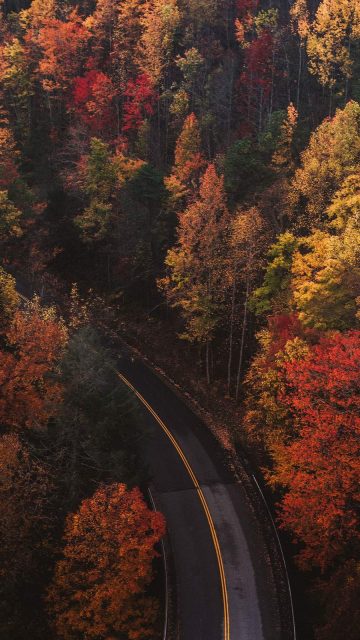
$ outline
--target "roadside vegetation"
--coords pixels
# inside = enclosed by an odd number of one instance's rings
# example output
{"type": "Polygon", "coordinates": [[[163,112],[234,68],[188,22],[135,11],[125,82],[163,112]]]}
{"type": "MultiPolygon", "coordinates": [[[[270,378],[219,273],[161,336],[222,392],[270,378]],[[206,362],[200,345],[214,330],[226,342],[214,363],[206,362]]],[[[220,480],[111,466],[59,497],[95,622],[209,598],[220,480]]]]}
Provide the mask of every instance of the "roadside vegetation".
{"type": "Polygon", "coordinates": [[[132,638],[156,638],[161,620],[158,600],[148,591],[153,579],[153,561],[157,554],[155,547],[166,531],[163,516],[150,509],[137,485],[144,485],[146,477],[139,453],[139,440],[144,437],[139,412],[127,390],[119,381],[110,354],[89,322],[88,312],[73,304],[72,312],[66,323],[52,307],[43,307],[37,298],[20,306],[13,278],[6,275],[1,295],[4,310],[0,356],[0,485],[1,591],[0,638],[77,638],[85,634],[89,638],[108,637],[115,634],[132,638]]]}
{"type": "Polygon", "coordinates": [[[157,613],[149,591],[154,545],[164,532],[164,521],[149,510],[138,490],[144,478],[137,442],[144,436],[134,403],[116,377],[104,334],[124,337],[170,373],[206,410],[217,437],[233,454],[241,446],[260,471],[271,495],[277,520],[302,587],[296,606],[303,640],[358,640],[359,544],[360,214],[360,0],[115,0],[5,0],[0,3],[0,485],[1,499],[0,538],[1,573],[0,638],[78,638],[84,636],[83,619],[88,618],[87,638],[153,638],[157,613]],[[110,533],[124,550],[130,537],[143,565],[115,564],[119,588],[112,589],[110,533]],[[26,305],[19,299],[12,274],[43,294],[26,305]],[[92,543],[102,547],[107,560],[102,570],[91,554],[92,543]],[[139,517],[145,530],[141,541],[133,528],[139,517]],[[87,575],[82,575],[84,554],[92,558],[87,575]],[[96,513],[103,523],[99,530],[93,525],[96,513]],[[105,503],[113,506],[102,519],[105,503]],[[107,612],[99,615],[100,599],[107,612]]]}

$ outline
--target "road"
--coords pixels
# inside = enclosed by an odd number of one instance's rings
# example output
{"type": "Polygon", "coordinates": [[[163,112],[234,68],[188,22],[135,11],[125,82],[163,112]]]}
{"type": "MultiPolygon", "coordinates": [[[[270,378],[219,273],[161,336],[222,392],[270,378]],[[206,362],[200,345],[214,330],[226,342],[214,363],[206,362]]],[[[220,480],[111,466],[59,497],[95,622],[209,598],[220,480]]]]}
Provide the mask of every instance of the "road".
{"type": "MultiPolygon", "coordinates": [[[[176,640],[296,640],[292,627],[293,621],[291,597],[285,605],[285,617],[287,621],[284,627],[284,598],[280,601],[268,552],[277,544],[267,544],[264,531],[245,487],[237,481],[219,456],[220,448],[205,426],[173,390],[139,359],[134,359],[124,350],[118,361],[118,372],[124,383],[138,396],[147,426],[146,445],[143,449],[143,455],[150,471],[158,509],[165,515],[175,569],[178,630],[176,640]]],[[[17,281],[17,290],[26,302],[29,291],[17,281]]],[[[283,580],[286,592],[286,576],[284,571],[283,580]]]]}
{"type": "Polygon", "coordinates": [[[221,459],[219,448],[204,426],[176,393],[140,361],[125,356],[119,359],[119,372],[125,383],[137,393],[142,405],[149,435],[144,450],[144,455],[152,477],[152,483],[157,505],[166,518],[176,577],[177,613],[180,640],[283,640],[290,637],[281,630],[278,598],[267,553],[267,545],[242,483],[236,482],[221,459]]]}
{"type": "MultiPolygon", "coordinates": [[[[263,529],[245,487],[236,481],[219,455],[220,449],[205,426],[172,389],[139,359],[134,360],[125,351],[118,361],[118,373],[139,397],[147,426],[147,437],[143,455],[151,473],[153,489],[158,507],[165,515],[175,569],[178,630],[177,640],[293,640],[290,602],[285,603],[285,616],[290,624],[285,629],[281,621],[284,617],[284,599],[280,602],[268,553],[274,544],[267,544],[263,529]]],[[[22,298],[28,291],[17,283],[17,288],[22,298]]]]}

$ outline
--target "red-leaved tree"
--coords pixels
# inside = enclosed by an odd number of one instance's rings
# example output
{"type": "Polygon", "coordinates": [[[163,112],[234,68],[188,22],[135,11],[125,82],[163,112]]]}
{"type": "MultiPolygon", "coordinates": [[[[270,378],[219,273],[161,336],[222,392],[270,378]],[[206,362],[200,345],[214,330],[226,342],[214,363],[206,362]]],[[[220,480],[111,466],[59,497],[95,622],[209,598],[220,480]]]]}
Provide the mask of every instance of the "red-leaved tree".
{"type": "Polygon", "coordinates": [[[254,40],[249,43],[245,49],[244,58],[244,68],[239,79],[239,99],[240,115],[242,120],[241,129],[241,134],[246,134],[251,133],[255,130],[261,130],[262,124],[263,113],[268,101],[271,91],[274,70],[273,66],[274,38],[272,33],[265,28],[254,40]]]}
{"type": "Polygon", "coordinates": [[[115,112],[114,99],[116,95],[116,90],[110,77],[103,72],[93,69],[88,71],[85,75],[74,79],[72,99],[69,105],[74,107],[75,111],[80,118],[90,129],[92,134],[99,134],[105,132],[115,123],[115,112]]]}
{"type": "Polygon", "coordinates": [[[146,74],[141,74],[135,79],[129,80],[124,93],[125,99],[123,110],[123,124],[122,128],[123,132],[138,131],[144,122],[146,118],[151,117],[154,112],[154,108],[156,101],[156,93],[153,87],[150,77],[146,74]]]}
{"type": "Polygon", "coordinates": [[[279,453],[273,476],[274,481],[286,487],[287,491],[281,503],[280,512],[282,526],[291,531],[295,539],[304,544],[298,559],[303,567],[319,566],[323,571],[341,553],[359,543],[359,528],[357,502],[360,497],[360,331],[351,331],[344,334],[337,333],[323,337],[319,344],[309,348],[308,354],[301,359],[283,363],[284,384],[280,400],[293,414],[295,438],[283,446],[279,453]]]}

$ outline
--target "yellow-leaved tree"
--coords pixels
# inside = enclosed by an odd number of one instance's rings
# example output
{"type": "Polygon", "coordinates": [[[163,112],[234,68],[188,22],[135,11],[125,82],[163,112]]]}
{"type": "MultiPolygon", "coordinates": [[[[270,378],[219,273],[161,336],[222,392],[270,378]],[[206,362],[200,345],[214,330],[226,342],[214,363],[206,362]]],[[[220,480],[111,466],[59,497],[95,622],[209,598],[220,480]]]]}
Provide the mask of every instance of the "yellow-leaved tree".
{"type": "Polygon", "coordinates": [[[299,314],[300,320],[305,324],[321,330],[335,329],[345,330],[356,326],[358,322],[356,317],[357,307],[356,300],[360,293],[360,227],[359,222],[351,218],[341,236],[335,236],[319,230],[306,239],[302,239],[300,249],[296,251],[293,257],[291,286],[294,304],[299,314]]]}
{"type": "Polygon", "coordinates": [[[351,77],[353,64],[351,48],[360,37],[360,8],[358,0],[322,0],[318,8],[308,36],[307,45],[307,50],[309,58],[309,71],[316,76],[322,85],[332,89],[341,79],[346,81],[351,77]]]}
{"type": "Polygon", "coordinates": [[[334,196],[346,178],[357,171],[360,166],[360,104],[353,101],[348,103],[344,109],[338,109],[333,118],[324,120],[311,136],[308,146],[301,155],[301,165],[296,172],[290,191],[291,205],[294,213],[301,217],[301,223],[311,227],[316,226],[323,220],[327,221],[326,211],[334,196]]]}

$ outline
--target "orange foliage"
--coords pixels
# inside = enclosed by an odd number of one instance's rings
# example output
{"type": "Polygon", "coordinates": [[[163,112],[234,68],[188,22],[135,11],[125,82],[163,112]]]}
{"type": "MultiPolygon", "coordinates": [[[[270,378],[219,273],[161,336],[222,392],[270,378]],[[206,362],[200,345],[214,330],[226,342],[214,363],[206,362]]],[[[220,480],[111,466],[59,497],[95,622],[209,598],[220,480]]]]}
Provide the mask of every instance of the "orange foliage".
{"type": "Polygon", "coordinates": [[[37,37],[37,41],[42,50],[42,57],[39,63],[39,70],[42,81],[43,88],[48,92],[61,91],[68,91],[73,79],[77,74],[85,47],[90,37],[90,33],[86,28],[75,10],[69,16],[68,22],[64,22],[55,18],[48,19],[40,31],[37,37]]]}
{"type": "Polygon", "coordinates": [[[123,483],[100,487],[92,497],[83,501],[78,512],[68,517],[64,538],[64,558],[58,562],[53,583],[49,591],[48,604],[55,618],[55,627],[60,638],[85,637],[89,639],[107,638],[124,634],[131,640],[152,638],[154,633],[152,625],[156,616],[156,607],[153,598],[142,596],[152,577],[152,561],[155,556],[154,546],[164,534],[165,528],[163,515],[148,509],[138,488],[129,491],[123,483]]]}
{"type": "Polygon", "coordinates": [[[186,119],[181,133],[176,143],[175,156],[175,164],[174,173],[179,180],[185,184],[192,183],[198,179],[201,171],[205,166],[205,161],[201,153],[201,142],[199,126],[196,116],[192,113],[186,119]]]}
{"type": "Polygon", "coordinates": [[[0,385],[1,389],[0,404],[0,423],[12,429],[31,428],[44,428],[50,417],[54,414],[61,399],[62,388],[59,382],[52,376],[66,343],[67,333],[63,323],[56,319],[53,309],[42,310],[36,298],[25,310],[17,310],[10,326],[5,335],[7,348],[0,351],[0,385]]]}
{"type": "MultiPolygon", "coordinates": [[[[200,192],[198,200],[192,203],[180,217],[180,225],[178,231],[178,239],[185,252],[190,252],[192,257],[191,274],[187,274],[188,279],[197,275],[196,270],[208,274],[208,270],[213,270],[215,279],[223,283],[223,275],[221,271],[221,264],[226,264],[224,255],[225,247],[224,239],[226,235],[229,223],[229,212],[227,208],[224,187],[224,181],[223,176],[218,176],[214,164],[209,164],[200,182],[200,192]]],[[[208,275],[205,279],[208,283],[208,275]]]]}

